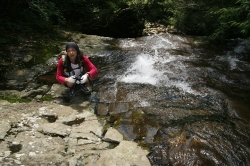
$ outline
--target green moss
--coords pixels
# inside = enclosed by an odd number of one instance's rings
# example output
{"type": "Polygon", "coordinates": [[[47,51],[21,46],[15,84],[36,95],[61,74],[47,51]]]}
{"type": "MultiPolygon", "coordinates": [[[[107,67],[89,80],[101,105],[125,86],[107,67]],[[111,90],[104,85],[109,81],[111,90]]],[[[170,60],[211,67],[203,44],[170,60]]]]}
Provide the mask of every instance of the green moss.
{"type": "Polygon", "coordinates": [[[112,127],[112,124],[114,128],[116,128],[121,125],[121,115],[123,114],[115,114],[116,115],[112,115],[110,118],[109,124],[110,122],[112,127]]]}
{"type": "Polygon", "coordinates": [[[0,96],[0,100],[6,100],[11,103],[15,103],[19,102],[19,103],[23,102],[27,102],[25,103],[32,101],[29,99],[17,97],[10,97],[0,96]]]}
{"type": "Polygon", "coordinates": [[[41,99],[43,101],[51,101],[53,98],[53,96],[49,94],[44,95],[41,99]]]}
{"type": "Polygon", "coordinates": [[[34,44],[32,48],[32,51],[26,54],[30,54],[33,57],[29,62],[25,63],[24,64],[25,67],[30,67],[36,64],[44,64],[44,62],[45,62],[54,55],[59,53],[62,50],[59,50],[59,47],[63,39],[52,39],[48,41],[46,38],[39,43],[34,44]]]}
{"type": "Polygon", "coordinates": [[[143,113],[142,109],[137,109],[139,110],[134,110],[132,113],[132,115],[133,123],[138,124],[144,123],[144,122],[146,118],[144,112],[143,113]]]}

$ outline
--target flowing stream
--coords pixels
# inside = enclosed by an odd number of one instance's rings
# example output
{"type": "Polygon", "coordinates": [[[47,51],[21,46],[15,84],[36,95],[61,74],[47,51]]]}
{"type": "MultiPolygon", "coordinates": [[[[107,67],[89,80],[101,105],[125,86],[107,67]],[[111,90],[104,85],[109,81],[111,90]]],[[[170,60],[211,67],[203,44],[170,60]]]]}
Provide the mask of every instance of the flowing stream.
{"type": "Polygon", "coordinates": [[[148,157],[152,165],[208,165],[245,166],[250,165],[250,48],[246,41],[238,39],[231,40],[222,45],[211,45],[198,43],[193,38],[167,34],[165,35],[156,35],[132,39],[111,39],[107,41],[118,47],[95,55],[92,59],[99,69],[99,74],[95,84],[96,97],[91,100],[96,103],[96,114],[107,119],[107,124],[116,128],[123,134],[126,139],[135,141],[150,151],[148,157]]]}

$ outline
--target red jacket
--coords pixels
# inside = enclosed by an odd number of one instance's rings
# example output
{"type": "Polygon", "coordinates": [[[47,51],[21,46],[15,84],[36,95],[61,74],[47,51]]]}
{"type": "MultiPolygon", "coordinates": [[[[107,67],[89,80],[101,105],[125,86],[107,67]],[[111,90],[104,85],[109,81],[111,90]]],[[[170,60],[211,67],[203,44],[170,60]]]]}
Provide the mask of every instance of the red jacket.
{"type": "MultiPolygon", "coordinates": [[[[83,55],[84,65],[85,66],[83,66],[87,73],[88,71],[90,78],[90,79],[94,79],[98,72],[97,68],[96,68],[88,58],[88,57],[83,55]]],[[[63,61],[61,57],[58,62],[56,76],[57,81],[62,84],[65,84],[65,81],[64,81],[66,77],[64,74],[64,72],[63,61]]]]}

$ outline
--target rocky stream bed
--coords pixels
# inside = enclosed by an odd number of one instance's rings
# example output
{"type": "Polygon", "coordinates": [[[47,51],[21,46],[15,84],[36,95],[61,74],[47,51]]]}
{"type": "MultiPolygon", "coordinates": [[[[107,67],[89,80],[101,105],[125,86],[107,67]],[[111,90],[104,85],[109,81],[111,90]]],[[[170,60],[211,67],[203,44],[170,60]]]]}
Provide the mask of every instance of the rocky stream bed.
{"type": "MultiPolygon", "coordinates": [[[[146,166],[151,164],[147,157],[149,151],[141,148],[135,142],[125,140],[119,132],[111,126],[106,124],[106,120],[96,116],[94,112],[94,105],[91,101],[96,92],[93,92],[91,96],[85,96],[79,93],[73,98],[68,98],[68,89],[56,82],[54,73],[60,53],[54,55],[44,64],[36,65],[28,69],[24,69],[12,70],[5,74],[6,80],[0,83],[1,88],[0,93],[2,99],[9,98],[29,99],[31,102],[17,102],[11,103],[6,100],[0,100],[0,165],[5,166],[15,165],[26,166],[42,166],[55,165],[59,166],[103,165],[107,166],[116,165],[146,166]],[[45,96],[49,96],[49,100],[44,100],[45,96]],[[44,73],[47,77],[43,78],[44,73]]],[[[78,42],[80,48],[84,48],[84,53],[89,56],[93,55],[106,47],[105,42],[108,38],[78,34],[72,34],[72,40],[78,42]]],[[[60,45],[59,50],[64,50],[66,41],[60,45]]]]}
{"type": "MultiPolygon", "coordinates": [[[[246,166],[250,165],[250,156],[249,99],[250,45],[243,39],[232,39],[220,45],[208,43],[201,37],[184,36],[175,34],[168,34],[158,29],[152,29],[153,35],[136,38],[119,39],[81,34],[72,34],[69,40],[77,42],[80,48],[94,63],[99,71],[98,75],[95,80],[92,95],[86,96],[77,91],[75,98],[68,97],[69,90],[55,81],[55,71],[60,54],[65,48],[66,41],[58,44],[58,53],[52,55],[45,63],[23,68],[12,68],[6,72],[0,83],[0,103],[0,165],[47,165],[58,165],[80,166],[84,165],[127,166],[144,166],[151,165],[155,166],[180,165],[209,165],[246,166]],[[160,34],[154,34],[156,30],[160,34]]],[[[15,54],[10,54],[10,59],[27,62],[35,60],[28,54],[22,54],[15,50],[15,54]]],[[[9,66],[13,63],[1,63],[1,65],[9,66]]],[[[36,56],[42,56],[38,52],[36,56]]]]}

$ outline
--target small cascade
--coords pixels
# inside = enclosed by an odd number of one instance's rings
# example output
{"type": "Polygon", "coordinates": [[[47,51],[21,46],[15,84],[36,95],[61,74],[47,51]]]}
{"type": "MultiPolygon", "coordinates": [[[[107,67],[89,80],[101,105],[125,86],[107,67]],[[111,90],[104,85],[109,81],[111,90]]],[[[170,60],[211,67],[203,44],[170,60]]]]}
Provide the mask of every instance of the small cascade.
{"type": "Polygon", "coordinates": [[[133,39],[117,39],[116,44],[120,49],[107,52],[97,57],[98,62],[102,62],[99,69],[101,77],[97,80],[96,111],[97,115],[106,116],[109,124],[117,128],[128,140],[132,140],[149,149],[150,153],[148,157],[153,165],[241,165],[246,166],[250,164],[250,117],[249,113],[250,107],[250,62],[249,58],[250,46],[243,40],[238,39],[229,41],[222,46],[203,44],[198,44],[195,38],[166,34],[149,36],[133,39]]]}

